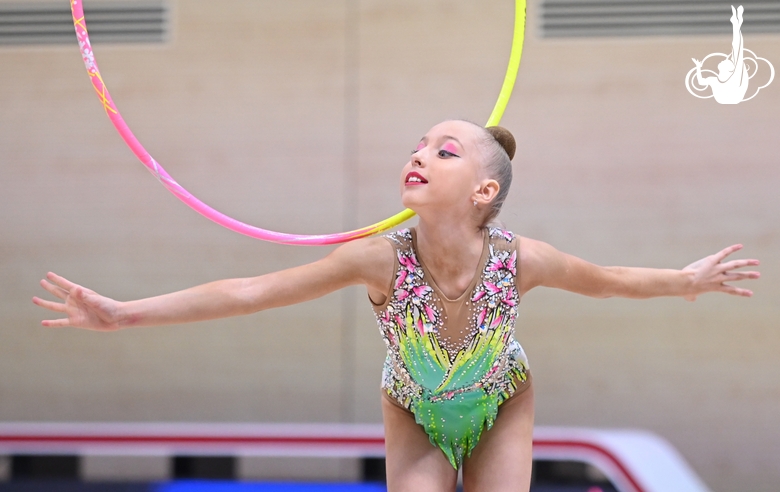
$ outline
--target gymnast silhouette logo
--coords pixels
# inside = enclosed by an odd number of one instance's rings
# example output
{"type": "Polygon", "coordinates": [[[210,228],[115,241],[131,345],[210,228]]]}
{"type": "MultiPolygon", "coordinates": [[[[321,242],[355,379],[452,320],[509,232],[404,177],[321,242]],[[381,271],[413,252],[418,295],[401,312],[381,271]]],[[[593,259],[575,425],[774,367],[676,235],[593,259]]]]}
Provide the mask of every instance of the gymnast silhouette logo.
{"type": "Polygon", "coordinates": [[[689,92],[696,97],[705,99],[712,97],[720,104],[736,104],[754,98],[760,90],[768,86],[773,80],[775,73],[773,65],[766,59],[758,56],[753,52],[745,47],[741,31],[744,7],[740,5],[736,10],[733,5],[731,21],[733,27],[732,50],[730,54],[716,53],[710,54],[700,61],[692,59],[695,65],[686,75],[685,84],[689,92]],[[755,89],[749,97],[745,97],[748,92],[750,81],[759,71],[759,62],[764,62],[769,70],[768,81],[755,89]],[[718,72],[702,68],[706,61],[711,58],[722,61],[717,64],[718,72]],[[712,92],[708,95],[701,95],[707,93],[709,88],[712,92]],[[712,74],[706,77],[702,74],[712,74]]]}

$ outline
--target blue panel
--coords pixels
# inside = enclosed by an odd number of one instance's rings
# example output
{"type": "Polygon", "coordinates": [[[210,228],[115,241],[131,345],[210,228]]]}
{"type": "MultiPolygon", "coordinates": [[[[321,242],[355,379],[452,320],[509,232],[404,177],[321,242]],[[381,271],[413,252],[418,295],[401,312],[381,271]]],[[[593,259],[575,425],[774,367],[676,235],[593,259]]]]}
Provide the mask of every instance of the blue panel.
{"type": "Polygon", "coordinates": [[[312,483],[252,483],[209,481],[177,481],[153,485],[151,492],[338,492],[387,492],[385,484],[343,483],[328,483],[324,484],[312,483]]]}

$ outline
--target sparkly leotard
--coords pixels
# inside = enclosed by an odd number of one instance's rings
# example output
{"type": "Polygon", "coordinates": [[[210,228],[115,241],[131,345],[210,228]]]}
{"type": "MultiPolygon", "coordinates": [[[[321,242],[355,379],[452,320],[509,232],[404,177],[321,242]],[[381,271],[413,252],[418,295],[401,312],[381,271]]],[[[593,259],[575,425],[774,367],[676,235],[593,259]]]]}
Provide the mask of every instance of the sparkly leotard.
{"type": "Polygon", "coordinates": [[[373,305],[380,330],[388,350],[382,377],[382,387],[391,398],[414,414],[416,422],[422,426],[433,444],[441,449],[455,468],[459,468],[465,456],[470,455],[484,430],[492,426],[496,418],[499,405],[515,393],[519,384],[526,384],[528,377],[528,362],[521,346],[514,338],[514,327],[519,299],[515,283],[517,272],[517,244],[511,232],[491,227],[485,235],[483,250],[478,269],[470,285],[458,299],[450,300],[442,293],[416,253],[416,235],[414,230],[404,229],[384,236],[395,248],[395,274],[391,292],[383,305],[373,305]]]}

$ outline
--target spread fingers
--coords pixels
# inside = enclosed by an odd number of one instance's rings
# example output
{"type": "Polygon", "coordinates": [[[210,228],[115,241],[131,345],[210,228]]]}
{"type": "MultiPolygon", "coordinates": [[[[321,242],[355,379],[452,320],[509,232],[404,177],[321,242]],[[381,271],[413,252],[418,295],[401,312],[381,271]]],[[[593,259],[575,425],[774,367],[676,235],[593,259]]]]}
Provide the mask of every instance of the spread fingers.
{"type": "Polygon", "coordinates": [[[72,326],[68,319],[58,319],[54,320],[44,320],[40,323],[46,327],[51,327],[55,328],[72,326]]]}
{"type": "Polygon", "coordinates": [[[751,290],[739,288],[729,285],[723,285],[719,290],[723,292],[728,294],[746,297],[750,297],[754,294],[751,290]]]}
{"type": "Polygon", "coordinates": [[[68,296],[68,292],[62,288],[50,282],[45,279],[40,280],[40,285],[47,291],[56,297],[64,300],[68,296]]]}
{"type": "Polygon", "coordinates": [[[741,272],[735,272],[723,272],[723,276],[725,277],[724,282],[749,279],[756,279],[760,277],[760,273],[755,271],[741,272]]]}
{"type": "Polygon", "coordinates": [[[33,302],[37,305],[55,312],[65,312],[66,309],[64,304],[56,302],[45,300],[37,297],[33,297],[33,302]]]}
{"type": "Polygon", "coordinates": [[[52,272],[49,272],[46,277],[49,281],[66,291],[70,291],[72,288],[78,285],[52,272]]]}
{"type": "Polygon", "coordinates": [[[739,260],[734,260],[723,263],[720,264],[720,270],[724,272],[728,270],[731,270],[748,266],[755,266],[759,265],[759,260],[753,259],[741,259],[739,260]]]}
{"type": "Polygon", "coordinates": [[[724,259],[729,255],[743,248],[743,245],[738,244],[727,247],[714,255],[717,262],[721,262],[724,259]]]}

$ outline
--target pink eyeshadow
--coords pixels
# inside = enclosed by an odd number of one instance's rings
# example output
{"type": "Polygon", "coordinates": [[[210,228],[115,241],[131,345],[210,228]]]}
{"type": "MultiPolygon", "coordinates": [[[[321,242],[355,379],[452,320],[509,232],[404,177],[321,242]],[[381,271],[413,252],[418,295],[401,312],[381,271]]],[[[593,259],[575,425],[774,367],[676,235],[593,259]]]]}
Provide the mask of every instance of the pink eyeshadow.
{"type": "Polygon", "coordinates": [[[456,154],[458,153],[458,149],[452,144],[448,143],[442,146],[442,150],[444,150],[451,153],[456,154]]]}

